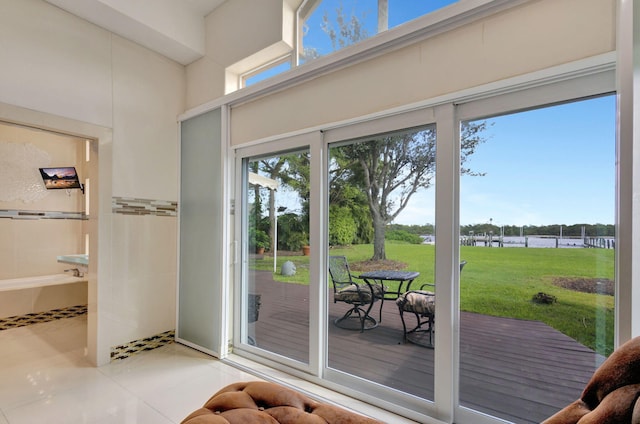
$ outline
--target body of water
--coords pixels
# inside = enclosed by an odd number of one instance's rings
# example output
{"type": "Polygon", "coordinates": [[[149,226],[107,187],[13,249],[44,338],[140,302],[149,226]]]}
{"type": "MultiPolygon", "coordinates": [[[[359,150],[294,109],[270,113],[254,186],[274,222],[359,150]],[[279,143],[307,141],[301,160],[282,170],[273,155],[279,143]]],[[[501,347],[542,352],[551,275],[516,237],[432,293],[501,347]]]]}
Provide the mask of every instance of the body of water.
{"type": "MultiPolygon", "coordinates": [[[[542,248],[585,248],[585,240],[581,238],[573,238],[563,237],[563,238],[548,236],[526,236],[521,237],[515,236],[506,236],[502,238],[502,247],[519,247],[542,248]]],[[[604,248],[614,248],[614,237],[602,237],[600,238],[586,238],[590,243],[594,243],[597,247],[604,248]]],[[[489,237],[475,236],[475,246],[490,246],[489,237]]],[[[435,244],[435,236],[423,236],[424,244],[435,244]]],[[[491,245],[494,247],[500,247],[500,236],[493,236],[491,245]]],[[[473,245],[468,236],[461,236],[461,245],[473,245]]]]}
{"type": "Polygon", "coordinates": [[[584,240],[580,238],[563,238],[561,239],[553,237],[538,237],[534,236],[522,237],[509,236],[503,238],[504,247],[525,247],[525,244],[532,248],[585,248],[584,240]]]}

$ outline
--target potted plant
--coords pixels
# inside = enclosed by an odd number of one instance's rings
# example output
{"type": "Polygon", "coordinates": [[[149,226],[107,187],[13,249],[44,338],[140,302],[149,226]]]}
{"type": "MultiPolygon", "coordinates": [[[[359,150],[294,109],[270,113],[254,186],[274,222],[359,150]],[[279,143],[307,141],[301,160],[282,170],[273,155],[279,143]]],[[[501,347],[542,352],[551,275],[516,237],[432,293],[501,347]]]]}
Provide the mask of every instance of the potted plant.
{"type": "Polygon", "coordinates": [[[298,231],[296,232],[289,232],[285,234],[285,236],[279,239],[279,244],[280,244],[290,251],[298,251],[302,250],[302,255],[309,255],[309,242],[307,233],[304,231],[298,231]]]}
{"type": "Polygon", "coordinates": [[[268,249],[270,245],[270,239],[268,235],[265,231],[261,230],[254,230],[250,235],[250,245],[254,247],[255,253],[260,254],[264,254],[265,249],[268,249]]]}
{"type": "Polygon", "coordinates": [[[308,236],[306,232],[301,234],[302,238],[302,244],[301,248],[302,250],[302,254],[305,256],[309,256],[310,254],[310,248],[308,238],[308,236]]]}

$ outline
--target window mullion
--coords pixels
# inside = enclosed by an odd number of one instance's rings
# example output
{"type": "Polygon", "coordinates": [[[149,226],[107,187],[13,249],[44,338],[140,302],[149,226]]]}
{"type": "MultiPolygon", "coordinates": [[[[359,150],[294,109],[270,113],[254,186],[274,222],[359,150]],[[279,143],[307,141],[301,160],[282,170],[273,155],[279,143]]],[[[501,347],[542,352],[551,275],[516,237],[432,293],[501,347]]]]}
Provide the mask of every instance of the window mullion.
{"type": "MultiPolygon", "coordinates": [[[[326,284],[327,278],[325,254],[317,255],[310,255],[310,314],[309,339],[310,349],[309,366],[312,373],[317,376],[321,377],[323,368],[326,361],[325,355],[327,315],[327,295],[326,284]]],[[[321,132],[317,132],[312,136],[317,139],[310,143],[310,227],[309,241],[312,252],[325,252],[327,244],[326,237],[328,230],[325,212],[328,208],[327,204],[326,163],[321,132]]]]}
{"type": "Polygon", "coordinates": [[[457,314],[458,300],[456,295],[458,291],[454,283],[453,263],[457,263],[458,251],[458,210],[459,154],[459,131],[455,116],[455,108],[451,103],[436,108],[436,193],[436,222],[435,279],[437,287],[435,346],[434,382],[436,410],[440,412],[436,418],[446,422],[453,422],[453,413],[457,398],[457,390],[453,381],[457,381],[457,356],[458,330],[457,314]]]}

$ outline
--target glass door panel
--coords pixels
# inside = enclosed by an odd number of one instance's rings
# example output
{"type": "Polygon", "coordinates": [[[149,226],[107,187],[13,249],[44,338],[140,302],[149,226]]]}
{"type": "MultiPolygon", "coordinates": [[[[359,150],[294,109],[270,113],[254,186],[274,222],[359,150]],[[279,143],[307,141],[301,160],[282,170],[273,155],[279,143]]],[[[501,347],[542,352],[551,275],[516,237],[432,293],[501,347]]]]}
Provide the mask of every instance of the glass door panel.
{"type": "Polygon", "coordinates": [[[264,350],[305,364],[309,364],[309,258],[308,254],[309,214],[309,151],[305,150],[248,159],[244,160],[245,202],[245,227],[243,240],[248,240],[244,247],[244,270],[246,283],[243,292],[243,342],[264,350]]]}
{"type": "Polygon", "coordinates": [[[433,316],[435,306],[434,285],[435,241],[434,237],[435,147],[436,140],[435,125],[421,128],[377,135],[351,141],[330,144],[328,164],[328,217],[329,269],[327,281],[328,302],[328,368],[428,400],[434,399],[434,349],[433,316]],[[396,300],[409,290],[421,289],[423,284],[425,291],[421,294],[428,304],[428,309],[417,315],[404,310],[402,316],[396,300]],[[419,330],[404,337],[403,319],[408,332],[417,326],[416,317],[427,323],[419,330]]]}
{"type": "Polygon", "coordinates": [[[478,146],[463,160],[460,193],[460,257],[468,262],[460,279],[460,330],[459,397],[461,406],[517,423],[538,423],[578,398],[594,370],[612,352],[614,331],[615,191],[615,96],[606,96],[474,121],[462,122],[462,140],[471,128],[483,125],[478,146]]]}

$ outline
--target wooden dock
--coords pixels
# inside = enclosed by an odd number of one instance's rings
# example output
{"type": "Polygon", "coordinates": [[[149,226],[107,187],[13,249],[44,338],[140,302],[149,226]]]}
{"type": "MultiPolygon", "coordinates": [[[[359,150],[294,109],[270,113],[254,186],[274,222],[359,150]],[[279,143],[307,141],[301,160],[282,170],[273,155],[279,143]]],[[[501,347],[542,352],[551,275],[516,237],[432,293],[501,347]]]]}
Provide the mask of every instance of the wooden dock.
{"type": "MultiPolygon", "coordinates": [[[[541,322],[502,318],[462,312],[460,334],[460,395],[461,405],[517,423],[538,423],[579,397],[580,393],[602,359],[596,353],[541,322]]],[[[434,351],[411,343],[402,344],[402,327],[395,301],[385,301],[380,326],[362,333],[338,328],[331,323],[329,327],[329,366],[416,396],[432,400],[434,395],[434,351]]],[[[258,319],[255,323],[255,343],[260,348],[305,362],[308,358],[308,322],[309,306],[307,286],[274,282],[269,272],[258,272],[254,291],[262,296],[258,319]]],[[[331,321],[344,313],[349,305],[330,303],[329,314],[331,321]]],[[[379,304],[375,304],[373,311],[376,318],[379,304]]]]}

